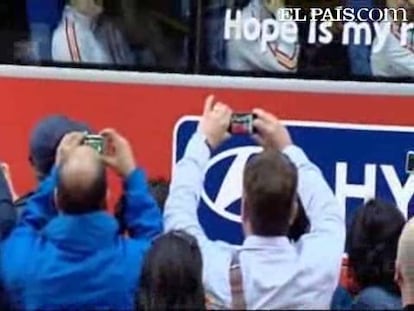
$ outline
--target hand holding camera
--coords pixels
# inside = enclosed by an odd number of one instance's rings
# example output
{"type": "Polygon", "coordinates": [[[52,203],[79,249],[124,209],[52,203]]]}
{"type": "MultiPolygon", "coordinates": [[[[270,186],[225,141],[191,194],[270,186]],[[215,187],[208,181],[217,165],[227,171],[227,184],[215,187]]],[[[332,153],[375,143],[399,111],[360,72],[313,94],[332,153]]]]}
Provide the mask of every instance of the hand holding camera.
{"type": "Polygon", "coordinates": [[[284,149],[289,146],[293,144],[290,134],[287,129],[277,117],[261,109],[254,109],[253,112],[258,117],[254,120],[253,125],[256,129],[258,134],[254,135],[255,140],[266,149],[276,148],[282,151],[284,149]]]}
{"type": "Polygon", "coordinates": [[[60,166],[62,163],[74,149],[82,144],[86,134],[81,132],[73,132],[65,135],[60,142],[60,143],[57,149],[56,155],[55,162],[57,166],[60,166]]]}
{"type": "Polygon", "coordinates": [[[100,134],[103,138],[105,142],[105,150],[102,156],[104,162],[113,169],[114,169],[117,174],[124,178],[128,177],[132,171],[136,168],[136,165],[132,149],[127,139],[121,135],[114,129],[104,129],[100,134]]]}
{"type": "Polygon", "coordinates": [[[255,109],[250,113],[238,113],[232,114],[232,110],[226,105],[219,102],[217,103],[214,102],[214,96],[209,96],[206,101],[203,116],[200,123],[201,130],[206,136],[208,143],[212,149],[216,148],[230,136],[230,134],[237,135],[252,135],[255,140],[266,149],[275,148],[282,150],[293,144],[291,137],[287,129],[277,117],[261,109],[255,109]]]}

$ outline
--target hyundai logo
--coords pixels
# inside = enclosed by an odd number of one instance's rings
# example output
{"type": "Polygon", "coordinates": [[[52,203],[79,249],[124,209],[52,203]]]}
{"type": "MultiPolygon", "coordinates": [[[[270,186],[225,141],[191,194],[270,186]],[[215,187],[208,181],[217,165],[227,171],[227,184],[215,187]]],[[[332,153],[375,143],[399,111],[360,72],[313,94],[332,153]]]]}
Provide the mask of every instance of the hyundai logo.
{"type": "Polygon", "coordinates": [[[231,221],[241,223],[241,216],[228,211],[230,205],[241,198],[242,194],[242,184],[244,167],[251,156],[258,153],[262,152],[263,148],[256,146],[246,146],[227,150],[220,153],[213,157],[209,162],[206,171],[206,173],[217,166],[223,161],[230,158],[234,158],[229,167],[221,184],[214,201],[209,195],[204,188],[201,197],[205,204],[213,211],[224,218],[231,221]]]}

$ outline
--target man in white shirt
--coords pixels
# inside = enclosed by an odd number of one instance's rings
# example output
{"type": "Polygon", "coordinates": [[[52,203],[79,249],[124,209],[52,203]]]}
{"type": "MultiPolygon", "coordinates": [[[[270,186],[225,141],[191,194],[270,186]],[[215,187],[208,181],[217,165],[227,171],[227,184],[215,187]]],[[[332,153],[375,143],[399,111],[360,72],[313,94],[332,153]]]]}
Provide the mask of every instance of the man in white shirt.
{"type": "MultiPolygon", "coordinates": [[[[277,72],[296,72],[298,68],[298,62],[300,49],[299,44],[299,37],[297,34],[297,39],[295,43],[286,42],[280,35],[274,42],[269,42],[264,52],[262,49],[260,40],[250,41],[243,38],[239,40],[233,36],[226,43],[226,69],[240,71],[254,71],[277,72]]],[[[262,22],[264,19],[271,18],[277,19],[277,11],[284,6],[284,1],[276,0],[276,5],[266,6],[264,2],[273,2],[266,0],[251,0],[249,4],[242,10],[242,21],[245,21],[253,17],[258,19],[262,22]]],[[[283,22],[277,21],[280,26],[283,22]]]]}
{"type": "MultiPolygon", "coordinates": [[[[392,23],[390,32],[388,33],[384,46],[378,51],[372,50],[371,57],[372,70],[374,76],[393,77],[401,77],[405,78],[410,77],[414,77],[414,29],[409,30],[407,34],[407,44],[403,46],[401,38],[401,25],[398,23],[392,23]]],[[[414,23],[414,0],[398,0],[395,6],[402,7],[406,9],[409,21],[414,23]]],[[[385,27],[386,21],[382,21],[382,27],[385,27]]],[[[378,43],[378,37],[374,42],[374,46],[378,43]]]]}
{"type": "Polygon", "coordinates": [[[134,65],[134,57],[132,52],[122,33],[113,22],[103,15],[103,8],[101,0],[71,0],[69,5],[65,6],[62,19],[58,27],[54,33],[52,43],[52,59],[59,62],[82,63],[112,65],[134,65]]]}
{"type": "Polygon", "coordinates": [[[169,197],[165,205],[164,221],[166,231],[181,229],[193,235],[197,238],[203,257],[203,276],[206,293],[212,308],[236,306],[235,296],[230,283],[230,267],[239,261],[242,280],[243,296],[247,309],[302,309],[306,308],[329,309],[333,293],[339,281],[340,269],[345,239],[345,229],[344,214],[318,168],[310,161],[302,150],[293,144],[289,132],[276,117],[260,109],[252,111],[257,115],[254,125],[259,134],[256,139],[264,146],[264,151],[249,162],[245,168],[243,186],[242,219],[245,241],[241,247],[232,246],[222,242],[209,241],[198,221],[197,209],[203,185],[204,175],[212,150],[216,149],[229,136],[228,131],[232,112],[229,107],[221,103],[214,104],[214,97],[209,97],[206,102],[203,116],[198,129],[191,139],[184,156],[175,167],[169,197]],[[295,245],[286,236],[296,212],[297,193],[299,195],[311,224],[311,232],[303,235],[295,245]]]}

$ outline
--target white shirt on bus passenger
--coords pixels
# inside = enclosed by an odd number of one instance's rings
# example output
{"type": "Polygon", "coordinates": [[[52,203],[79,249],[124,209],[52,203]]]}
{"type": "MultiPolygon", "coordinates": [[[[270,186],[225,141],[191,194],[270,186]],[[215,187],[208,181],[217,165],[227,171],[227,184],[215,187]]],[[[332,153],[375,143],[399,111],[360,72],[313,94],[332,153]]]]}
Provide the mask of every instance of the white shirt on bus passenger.
{"type": "MultiPolygon", "coordinates": [[[[296,43],[289,43],[285,41],[280,37],[273,42],[269,42],[264,52],[262,49],[260,39],[253,41],[249,41],[243,38],[239,40],[235,38],[233,28],[231,32],[231,38],[226,43],[226,69],[238,71],[255,71],[278,72],[296,72],[298,67],[298,63],[300,48],[298,34],[296,43]]],[[[253,17],[262,21],[264,15],[267,18],[272,18],[272,16],[262,3],[263,0],[252,0],[242,11],[242,22],[253,17]]],[[[279,25],[284,22],[278,21],[279,25]]]]}
{"type": "Polygon", "coordinates": [[[54,32],[52,44],[52,60],[60,62],[100,64],[121,65],[130,65],[134,64],[134,58],[129,46],[119,29],[107,18],[100,15],[97,19],[80,13],[68,5],[64,10],[62,19],[58,27],[54,32]]]}
{"type": "Polygon", "coordinates": [[[298,170],[298,192],[311,224],[311,232],[304,234],[295,245],[285,237],[272,237],[248,236],[241,247],[235,247],[223,242],[210,241],[205,234],[198,220],[197,210],[204,183],[205,172],[211,155],[204,136],[198,132],[191,139],[183,157],[174,169],[170,191],[165,207],[164,216],[165,231],[184,230],[196,237],[202,253],[203,263],[203,282],[209,303],[213,306],[231,307],[231,293],[229,275],[231,260],[235,252],[240,251],[240,261],[245,298],[248,309],[329,309],[333,294],[338,284],[345,241],[345,211],[341,208],[318,168],[310,161],[302,150],[296,146],[289,146],[283,152],[294,163],[298,170]]]}
{"type": "MultiPolygon", "coordinates": [[[[393,77],[414,77],[414,29],[408,32],[407,38],[408,40],[407,45],[403,46],[401,43],[401,33],[399,27],[395,23],[391,23],[391,30],[386,39],[384,46],[377,52],[372,49],[371,62],[372,70],[374,76],[393,77]]],[[[374,42],[374,47],[378,41],[378,37],[374,42]]]]}

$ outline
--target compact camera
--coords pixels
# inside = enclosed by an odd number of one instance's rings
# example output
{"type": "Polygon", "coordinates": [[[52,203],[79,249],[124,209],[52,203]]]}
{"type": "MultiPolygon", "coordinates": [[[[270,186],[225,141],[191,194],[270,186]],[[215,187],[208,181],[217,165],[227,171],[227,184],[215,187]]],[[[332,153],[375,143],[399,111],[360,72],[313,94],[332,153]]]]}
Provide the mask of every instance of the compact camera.
{"type": "Polygon", "coordinates": [[[250,135],[256,133],[253,123],[257,116],[253,114],[249,113],[237,113],[232,115],[229,131],[231,134],[242,135],[250,135]]]}
{"type": "Polygon", "coordinates": [[[406,160],[406,172],[409,174],[414,174],[414,151],[410,151],[407,153],[406,160]]]}
{"type": "Polygon", "coordinates": [[[90,134],[86,135],[83,141],[83,145],[87,145],[96,150],[98,153],[103,154],[104,150],[104,139],[102,136],[98,135],[88,135],[90,134]]]}

